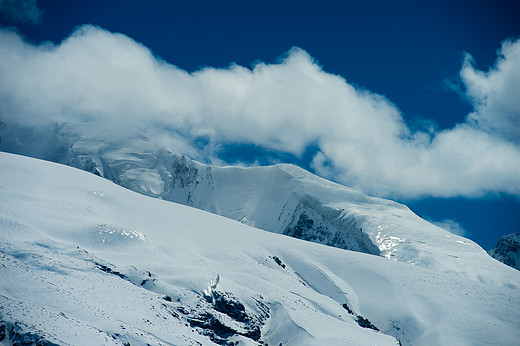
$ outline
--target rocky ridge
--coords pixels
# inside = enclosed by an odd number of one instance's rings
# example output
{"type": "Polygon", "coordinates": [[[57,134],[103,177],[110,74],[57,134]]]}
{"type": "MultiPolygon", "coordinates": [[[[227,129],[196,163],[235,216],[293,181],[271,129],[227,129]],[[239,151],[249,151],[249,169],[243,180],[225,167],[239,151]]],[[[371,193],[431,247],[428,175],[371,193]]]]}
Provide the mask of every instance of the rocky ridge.
{"type": "Polygon", "coordinates": [[[499,240],[494,248],[487,252],[494,258],[505,264],[510,266],[520,271],[520,233],[513,233],[500,238],[499,240]]]}

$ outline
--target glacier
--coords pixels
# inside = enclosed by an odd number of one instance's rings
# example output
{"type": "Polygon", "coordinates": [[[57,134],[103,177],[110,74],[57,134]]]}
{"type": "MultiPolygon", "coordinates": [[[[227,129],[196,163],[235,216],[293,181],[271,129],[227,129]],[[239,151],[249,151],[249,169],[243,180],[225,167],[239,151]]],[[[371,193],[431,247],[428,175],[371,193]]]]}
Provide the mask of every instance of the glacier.
{"type": "MultiPolygon", "coordinates": [[[[237,221],[184,205],[155,198],[128,190],[93,174],[59,164],[0,152],[0,344],[9,344],[23,339],[42,344],[107,345],[149,344],[166,345],[399,345],[512,345],[520,341],[520,273],[492,258],[476,244],[431,225],[397,203],[372,198],[314,176],[295,167],[284,165],[261,168],[211,168],[177,156],[181,162],[196,165],[199,183],[187,182],[205,188],[201,173],[210,170],[213,179],[223,185],[229,170],[238,186],[250,186],[251,190],[214,190],[214,196],[205,201],[197,195],[197,188],[179,189],[175,198],[187,198],[190,190],[192,205],[205,202],[209,211],[236,213],[237,221]],[[359,227],[382,256],[327,246],[327,242],[316,238],[314,243],[285,235],[287,226],[267,231],[252,226],[268,228],[272,215],[265,211],[257,215],[252,210],[275,192],[286,195],[286,200],[308,205],[303,211],[309,220],[318,220],[317,213],[335,222],[322,227],[359,227]],[[242,208],[236,208],[237,201],[246,201],[242,208]],[[258,198],[249,205],[252,195],[258,198]]],[[[286,221],[293,222],[305,233],[305,221],[288,211],[286,221]]],[[[143,154],[140,163],[149,159],[143,154]]]]}

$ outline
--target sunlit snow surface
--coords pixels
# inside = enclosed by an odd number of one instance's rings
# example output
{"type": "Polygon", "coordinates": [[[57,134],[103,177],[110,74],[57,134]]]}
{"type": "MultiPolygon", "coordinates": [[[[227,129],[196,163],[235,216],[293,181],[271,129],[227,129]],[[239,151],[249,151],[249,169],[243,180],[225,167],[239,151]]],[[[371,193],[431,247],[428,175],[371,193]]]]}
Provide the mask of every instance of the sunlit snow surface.
{"type": "Polygon", "coordinates": [[[106,225],[98,225],[92,234],[92,238],[96,241],[100,243],[107,244],[129,244],[135,242],[142,241],[146,240],[143,234],[139,232],[130,230],[120,229],[106,225]]]}
{"type": "Polygon", "coordinates": [[[170,151],[174,149],[139,130],[129,131],[123,136],[114,136],[109,129],[101,129],[94,123],[60,123],[38,130],[20,127],[10,122],[4,123],[0,150],[39,158],[65,164],[97,174],[131,190],[150,196],[191,206],[239,221],[253,227],[343,249],[379,255],[395,260],[439,271],[460,270],[459,262],[444,261],[444,257],[459,258],[461,254],[467,260],[483,250],[476,244],[459,236],[447,237],[448,232],[423,220],[402,204],[383,199],[370,197],[352,189],[323,179],[293,165],[282,164],[265,167],[220,167],[202,164],[170,151]],[[460,242],[466,242],[466,249],[460,242]]]}
{"type": "MultiPolygon", "coordinates": [[[[467,239],[447,234],[425,222],[412,218],[406,208],[382,204],[375,208],[367,198],[364,204],[351,201],[347,213],[354,210],[382,249],[382,254],[398,260],[337,249],[255,229],[244,224],[188,207],[139,195],[89,173],[51,163],[0,152],[0,321],[17,325],[26,333],[34,333],[51,342],[78,345],[118,344],[213,345],[207,330],[197,325],[208,314],[235,331],[225,341],[253,345],[260,341],[275,345],[396,345],[398,339],[405,345],[515,345],[520,341],[520,273],[491,258],[478,246],[467,239]],[[248,319],[233,317],[216,309],[217,294],[227,294],[242,304],[248,319]],[[382,331],[361,328],[356,321],[357,314],[367,319],[382,331]],[[252,324],[260,327],[261,335],[258,341],[246,336],[252,324]],[[356,316],[350,314],[341,304],[347,304],[356,316]],[[381,208],[381,218],[374,212],[381,208]]],[[[341,213],[347,202],[331,199],[325,201],[331,209],[341,213]]],[[[303,180],[309,190],[315,187],[314,196],[319,197],[318,180],[303,180]]]]}
{"type": "MultiPolygon", "coordinates": [[[[401,238],[389,235],[382,235],[381,230],[375,236],[376,243],[381,251],[381,255],[387,258],[391,258],[394,255],[393,252],[397,246],[406,240],[401,238]]],[[[377,227],[378,231],[383,229],[386,227],[381,225],[377,227]]]]}

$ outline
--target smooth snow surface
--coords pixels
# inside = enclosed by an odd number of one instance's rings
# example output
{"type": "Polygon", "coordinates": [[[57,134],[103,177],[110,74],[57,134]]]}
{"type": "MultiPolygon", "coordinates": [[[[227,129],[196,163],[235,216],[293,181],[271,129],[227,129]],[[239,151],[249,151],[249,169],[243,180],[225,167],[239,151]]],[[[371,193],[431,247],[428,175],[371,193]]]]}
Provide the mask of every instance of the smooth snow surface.
{"type": "MultiPolygon", "coordinates": [[[[0,319],[7,330],[18,330],[18,334],[7,335],[0,344],[8,344],[16,337],[32,335],[59,344],[87,345],[102,344],[138,344],[188,345],[238,342],[239,346],[263,343],[274,345],[395,345],[398,338],[403,345],[515,345],[520,341],[520,273],[493,259],[469,240],[439,231],[426,222],[411,221],[407,208],[388,204],[395,216],[385,221],[366,214],[365,225],[374,224],[376,234],[392,259],[393,251],[410,248],[409,263],[401,256],[400,261],[334,248],[264,231],[203,211],[134,193],[92,174],[56,164],[0,152],[0,319]],[[382,332],[358,326],[365,318],[382,332]]],[[[358,209],[387,211],[384,204],[373,209],[368,198],[358,209]]],[[[292,167],[282,166],[274,168],[293,176],[292,167]]],[[[317,180],[302,180],[311,189],[317,180]]],[[[328,200],[331,206],[342,201],[338,193],[338,201],[328,200]]],[[[334,194],[337,187],[325,184],[334,194]]]]}

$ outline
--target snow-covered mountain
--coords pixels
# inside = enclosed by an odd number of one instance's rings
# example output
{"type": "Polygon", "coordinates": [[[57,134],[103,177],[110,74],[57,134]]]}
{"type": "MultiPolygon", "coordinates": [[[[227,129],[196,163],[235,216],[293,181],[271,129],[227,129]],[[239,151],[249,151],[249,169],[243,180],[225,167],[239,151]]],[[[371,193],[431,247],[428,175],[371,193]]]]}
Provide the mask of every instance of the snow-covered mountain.
{"type": "Polygon", "coordinates": [[[494,248],[488,251],[491,256],[505,264],[517,269],[520,270],[520,233],[513,233],[508,235],[501,237],[494,248]]]}
{"type": "Polygon", "coordinates": [[[76,167],[100,175],[136,192],[191,206],[233,219],[258,228],[340,248],[373,254],[428,267],[441,266],[443,270],[458,270],[459,266],[455,261],[445,262],[438,257],[450,257],[461,248],[465,250],[462,256],[470,257],[483,251],[478,245],[469,240],[449,233],[423,220],[411,212],[406,206],[387,200],[369,197],[351,189],[323,179],[293,165],[281,165],[249,168],[208,166],[170,152],[163,146],[141,134],[132,133],[114,138],[110,133],[100,132],[100,127],[92,124],[57,126],[37,133],[8,124],[2,131],[1,150],[40,158],[76,167]]]}
{"type": "MultiPolygon", "coordinates": [[[[107,344],[122,345],[156,344],[191,345],[230,344],[249,345],[397,345],[399,341],[404,345],[515,345],[520,341],[520,273],[490,257],[474,243],[431,226],[400,205],[366,197],[288,166],[240,170],[235,179],[249,174],[273,176],[274,172],[293,189],[300,187],[315,200],[347,217],[352,212],[365,233],[378,244],[376,238],[393,234],[395,246],[382,253],[400,261],[325,246],[265,231],[200,210],[135,193],[89,173],[60,165],[0,152],[0,338],[3,345],[19,341],[79,345],[107,344]],[[347,204],[358,209],[350,211],[339,209],[347,204]],[[344,202],[346,194],[357,198],[344,202]]],[[[234,199],[240,191],[230,191],[227,198],[234,199]]],[[[233,168],[211,171],[213,178],[222,172],[233,168]]]]}

